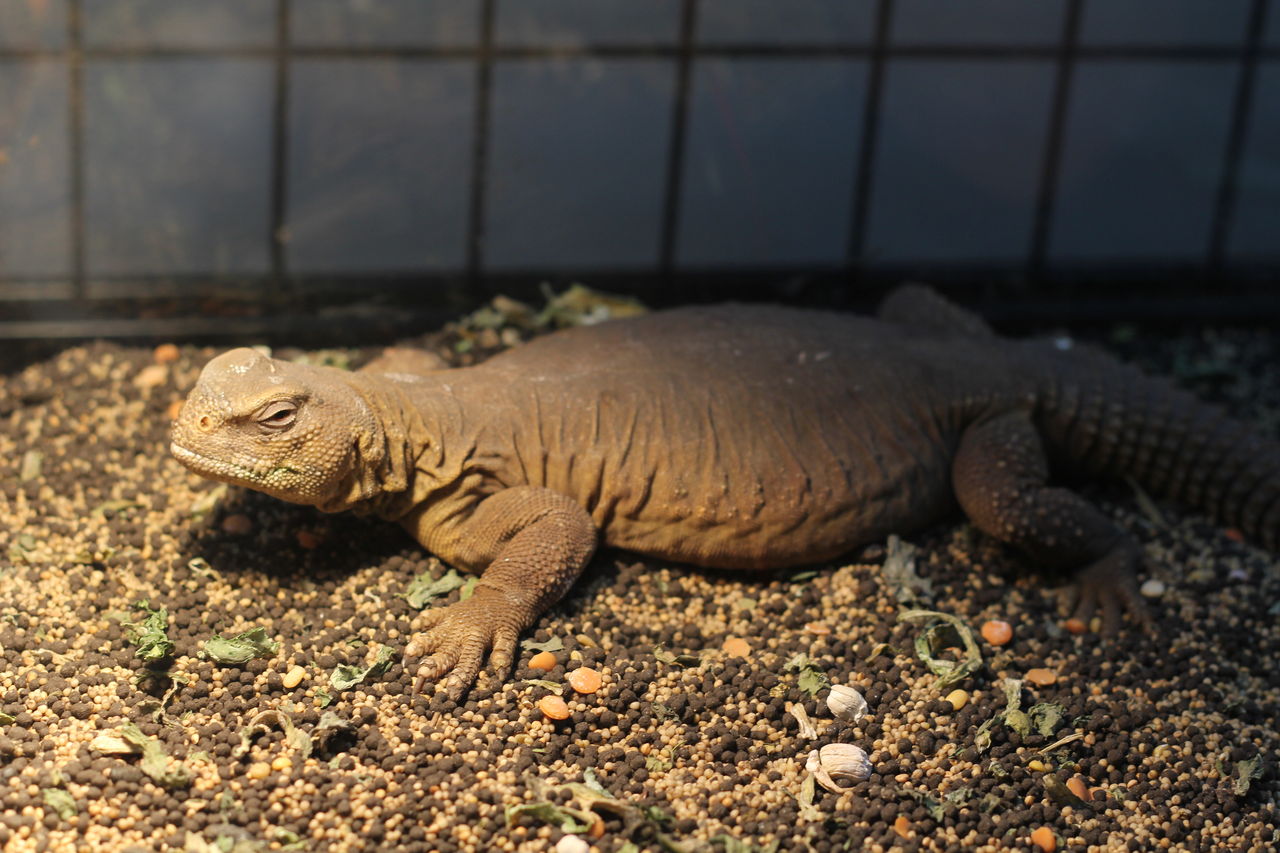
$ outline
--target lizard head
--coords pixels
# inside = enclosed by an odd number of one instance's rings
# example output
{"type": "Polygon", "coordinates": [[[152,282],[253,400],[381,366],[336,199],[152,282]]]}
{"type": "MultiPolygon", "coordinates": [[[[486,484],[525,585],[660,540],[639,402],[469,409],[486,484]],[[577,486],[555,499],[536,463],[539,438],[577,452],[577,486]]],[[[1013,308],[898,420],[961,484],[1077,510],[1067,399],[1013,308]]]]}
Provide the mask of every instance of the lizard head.
{"type": "Polygon", "coordinates": [[[206,365],[171,428],[171,453],[184,465],[201,476],[258,490],[287,501],[335,510],[361,498],[368,454],[381,438],[380,424],[362,397],[345,378],[343,371],[276,360],[250,348],[237,348],[215,358],[206,365]]]}

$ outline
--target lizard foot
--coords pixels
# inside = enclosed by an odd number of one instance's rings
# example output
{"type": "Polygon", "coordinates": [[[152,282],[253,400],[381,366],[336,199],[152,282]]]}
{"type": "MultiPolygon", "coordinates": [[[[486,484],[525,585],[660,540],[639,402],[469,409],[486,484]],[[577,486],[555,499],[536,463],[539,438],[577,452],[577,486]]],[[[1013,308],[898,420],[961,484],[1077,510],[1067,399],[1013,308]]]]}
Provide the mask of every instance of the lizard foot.
{"type": "Polygon", "coordinates": [[[470,599],[426,611],[415,620],[416,632],[405,648],[405,660],[422,657],[414,676],[413,693],[421,693],[428,682],[437,681],[448,672],[449,676],[443,687],[449,698],[457,702],[475,682],[487,654],[493,675],[500,683],[508,675],[515,657],[516,644],[523,624],[508,599],[481,588],[470,599]]]}
{"type": "Polygon", "coordinates": [[[1103,636],[1114,636],[1121,628],[1124,613],[1128,613],[1148,632],[1152,626],[1151,615],[1140,594],[1136,578],[1136,568],[1142,557],[1141,551],[1135,547],[1120,546],[1113,549],[1101,558],[1077,571],[1075,575],[1073,618],[1087,625],[1097,611],[1101,610],[1103,636]]]}

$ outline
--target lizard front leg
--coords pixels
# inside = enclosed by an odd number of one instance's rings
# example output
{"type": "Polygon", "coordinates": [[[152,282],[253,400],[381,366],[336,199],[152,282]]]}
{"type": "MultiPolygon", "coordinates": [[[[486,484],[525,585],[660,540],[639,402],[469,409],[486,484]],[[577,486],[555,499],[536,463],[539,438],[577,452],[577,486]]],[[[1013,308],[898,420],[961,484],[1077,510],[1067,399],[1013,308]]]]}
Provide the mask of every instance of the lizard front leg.
{"type": "Polygon", "coordinates": [[[446,690],[451,699],[458,700],[477,678],[487,653],[496,678],[503,679],[513,663],[518,636],[567,592],[593,554],[597,540],[597,530],[585,509],[566,495],[541,487],[521,486],[503,490],[481,501],[468,517],[452,525],[443,541],[439,530],[414,529],[423,519],[409,519],[406,527],[441,557],[466,567],[485,567],[470,599],[425,611],[415,622],[415,632],[405,650],[406,658],[425,656],[416,670],[414,692],[451,671],[446,690]]]}
{"type": "Polygon", "coordinates": [[[1048,466],[1040,438],[1027,412],[1015,411],[1001,414],[971,425],[964,432],[952,464],[953,489],[965,513],[980,530],[1025,552],[1041,562],[1074,570],[1076,598],[1074,617],[1087,624],[1097,610],[1102,610],[1103,633],[1112,635],[1120,628],[1122,611],[1130,612],[1146,627],[1151,619],[1139,596],[1135,575],[1142,556],[1141,547],[1085,499],[1066,489],[1047,486],[1048,466]]]}

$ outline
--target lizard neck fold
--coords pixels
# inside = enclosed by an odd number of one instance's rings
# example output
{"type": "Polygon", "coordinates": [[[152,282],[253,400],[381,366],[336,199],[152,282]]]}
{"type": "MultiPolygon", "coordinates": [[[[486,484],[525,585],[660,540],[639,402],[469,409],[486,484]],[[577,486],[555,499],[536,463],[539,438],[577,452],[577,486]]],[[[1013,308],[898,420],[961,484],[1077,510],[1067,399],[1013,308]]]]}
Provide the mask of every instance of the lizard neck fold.
{"type": "Polygon", "coordinates": [[[322,511],[333,512],[351,509],[362,514],[373,514],[392,520],[398,519],[438,490],[454,482],[461,473],[460,453],[446,453],[449,437],[458,430],[449,428],[456,419],[456,406],[448,395],[425,395],[426,388],[417,381],[395,380],[373,374],[352,374],[348,383],[371,416],[354,435],[350,471],[330,500],[319,506],[322,511]]]}

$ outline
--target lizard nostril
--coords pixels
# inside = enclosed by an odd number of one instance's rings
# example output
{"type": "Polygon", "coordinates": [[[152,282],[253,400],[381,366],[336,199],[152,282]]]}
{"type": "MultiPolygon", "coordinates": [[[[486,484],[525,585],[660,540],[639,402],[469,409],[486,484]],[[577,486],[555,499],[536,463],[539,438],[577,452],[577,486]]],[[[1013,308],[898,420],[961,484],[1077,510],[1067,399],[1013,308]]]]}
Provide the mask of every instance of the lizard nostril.
{"type": "Polygon", "coordinates": [[[199,417],[198,424],[200,429],[207,432],[212,429],[212,419],[207,415],[199,417]]]}

